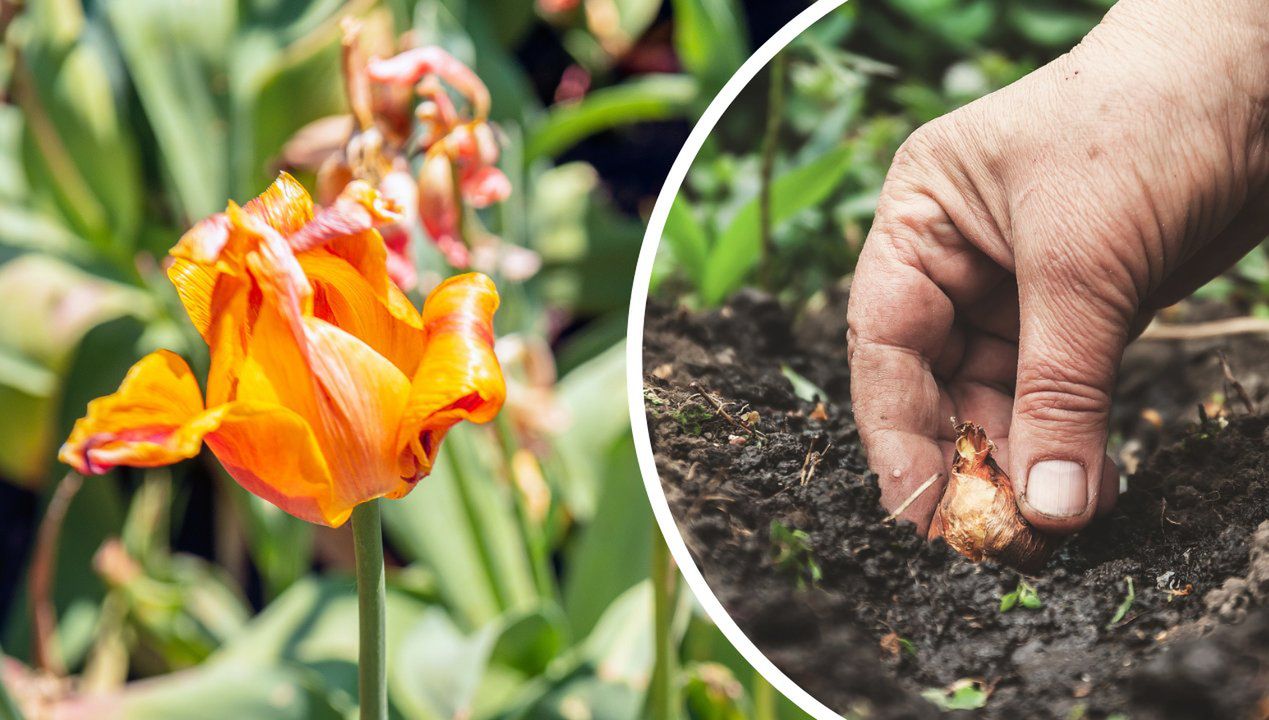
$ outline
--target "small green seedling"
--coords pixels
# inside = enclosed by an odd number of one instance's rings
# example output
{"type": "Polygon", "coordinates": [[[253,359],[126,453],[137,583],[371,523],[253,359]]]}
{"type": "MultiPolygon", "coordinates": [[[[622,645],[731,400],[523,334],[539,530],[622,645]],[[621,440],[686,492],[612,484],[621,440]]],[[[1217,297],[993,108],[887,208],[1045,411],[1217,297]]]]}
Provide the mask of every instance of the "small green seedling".
{"type": "Polygon", "coordinates": [[[970,710],[979,709],[985,706],[990,694],[981,680],[967,678],[958,680],[945,688],[932,688],[921,692],[922,697],[945,711],[958,710],[970,710]]]}
{"type": "Polygon", "coordinates": [[[1016,606],[1020,606],[1027,609],[1039,609],[1043,604],[1035,587],[1023,579],[1019,579],[1016,589],[1000,598],[999,609],[1001,613],[1007,612],[1016,606]]]}
{"type": "Polygon", "coordinates": [[[1127,592],[1124,599],[1118,607],[1110,622],[1106,627],[1109,629],[1119,623],[1126,615],[1131,608],[1135,599],[1135,590],[1132,577],[1126,575],[1125,580],[1127,588],[1127,592]]]}
{"type": "Polygon", "coordinates": [[[804,401],[811,403],[828,398],[825,392],[811,381],[795,371],[789,365],[781,364],[781,373],[787,378],[792,386],[795,396],[804,401]]]}
{"type": "Polygon", "coordinates": [[[673,419],[678,423],[685,433],[698,437],[702,431],[702,427],[704,423],[714,418],[714,414],[703,406],[693,403],[688,403],[672,414],[673,419]]]}
{"type": "Polygon", "coordinates": [[[822,571],[813,556],[810,544],[810,536],[802,530],[790,529],[778,520],[773,520],[770,527],[770,537],[776,556],[774,562],[778,569],[796,574],[798,589],[804,589],[808,583],[815,586],[822,578],[822,571]]]}

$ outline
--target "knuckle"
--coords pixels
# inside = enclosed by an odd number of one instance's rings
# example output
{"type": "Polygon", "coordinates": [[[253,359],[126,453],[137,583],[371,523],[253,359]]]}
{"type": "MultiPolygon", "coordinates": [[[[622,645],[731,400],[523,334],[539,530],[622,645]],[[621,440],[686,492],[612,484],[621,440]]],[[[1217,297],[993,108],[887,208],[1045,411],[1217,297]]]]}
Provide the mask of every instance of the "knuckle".
{"type": "Polygon", "coordinates": [[[1046,298],[1063,306],[1075,317],[1086,316],[1088,321],[1101,324],[1108,320],[1128,323],[1136,314],[1139,303],[1138,283],[1123,257],[1113,249],[1113,243],[1085,242],[1078,241],[1069,243],[1048,243],[1036,249],[1033,261],[1029,263],[1029,280],[1043,289],[1046,298]]]}
{"type": "Polygon", "coordinates": [[[1108,383],[1101,383],[1101,378],[1090,380],[1090,375],[1095,376],[1096,372],[1090,373],[1071,357],[1061,358],[1044,358],[1019,369],[1015,412],[1032,423],[1056,431],[1082,432],[1108,414],[1111,402],[1108,383]]]}

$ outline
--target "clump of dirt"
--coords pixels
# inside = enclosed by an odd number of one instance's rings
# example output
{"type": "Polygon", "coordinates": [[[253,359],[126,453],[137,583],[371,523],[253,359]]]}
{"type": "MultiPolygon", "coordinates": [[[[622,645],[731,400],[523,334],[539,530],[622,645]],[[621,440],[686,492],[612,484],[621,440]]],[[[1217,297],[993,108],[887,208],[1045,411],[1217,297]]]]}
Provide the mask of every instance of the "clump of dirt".
{"type": "Polygon", "coordinates": [[[844,338],[837,334],[793,332],[794,321],[775,301],[747,291],[719,311],[698,314],[652,305],[644,335],[645,400],[661,482],[686,540],[715,593],[743,629],[776,665],[814,696],[843,713],[875,718],[938,717],[938,707],[920,696],[939,695],[944,705],[981,706],[973,717],[1104,718],[1120,712],[1138,718],[1251,717],[1269,704],[1269,608],[1269,545],[1269,525],[1261,530],[1254,569],[1249,558],[1254,533],[1269,511],[1269,416],[1208,423],[1152,456],[1131,479],[1115,511],[1064,545],[1040,574],[1026,577],[993,563],[974,565],[940,543],[924,543],[907,523],[886,522],[875,477],[868,472],[850,411],[844,338]],[[1002,612],[1002,598],[1013,594],[1012,608],[1002,612]],[[823,398],[800,399],[818,390],[823,398]]]}

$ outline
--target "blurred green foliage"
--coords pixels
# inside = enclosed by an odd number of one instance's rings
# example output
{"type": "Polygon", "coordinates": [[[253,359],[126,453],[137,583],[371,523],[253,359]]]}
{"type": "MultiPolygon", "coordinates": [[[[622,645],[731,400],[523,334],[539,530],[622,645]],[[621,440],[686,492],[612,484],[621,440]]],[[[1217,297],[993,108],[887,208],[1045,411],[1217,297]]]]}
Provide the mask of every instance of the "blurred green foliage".
{"type": "MultiPolygon", "coordinates": [[[[697,156],[668,217],[653,276],[654,289],[693,305],[716,306],[745,284],[758,285],[797,305],[852,271],[870,225],[885,174],[898,147],[915,128],[1018,79],[1072,47],[1098,22],[1111,0],[1082,0],[1064,3],[1017,0],[886,0],[879,2],[849,2],[832,12],[779,53],[727,110],[697,156]],[[764,224],[761,208],[766,193],[770,217],[764,224]]],[[[1263,246],[1197,294],[1243,311],[1269,317],[1269,247],[1263,246]]]]}
{"type": "MultiPolygon", "coordinates": [[[[527,281],[496,277],[504,300],[497,322],[511,393],[507,409],[491,426],[458,428],[449,435],[433,473],[410,497],[383,505],[389,554],[389,685],[394,718],[644,718],[653,666],[669,669],[673,713],[697,718],[802,717],[785,701],[779,702],[679,587],[649,577],[657,534],[638,473],[624,399],[624,318],[642,225],[613,207],[604,178],[587,162],[560,159],[595,134],[646,120],[690,119],[749,53],[744,17],[734,0],[673,0],[667,25],[660,0],[614,0],[603,23],[581,8],[548,14],[530,2],[491,0],[35,0],[0,4],[5,41],[0,68],[0,477],[36,499],[43,525],[27,541],[21,577],[0,630],[0,644],[19,661],[0,680],[21,705],[39,683],[24,667],[39,666],[77,679],[50,694],[66,717],[193,718],[337,718],[356,712],[356,598],[349,572],[350,536],[301,523],[236,487],[208,456],[162,471],[121,470],[74,488],[54,459],[58,444],[91,398],[113,391],[130,363],[155,347],[171,348],[205,368],[206,356],[161,269],[165,252],[195,220],[259,193],[275,175],[284,143],[309,122],[344,111],[338,21],[345,15],[383,18],[471,64],[490,86],[512,198],[472,218],[478,227],[540,255],[543,269],[527,281]],[[539,75],[516,52],[541,36],[588,76],[592,88],[583,97],[543,104],[539,75]],[[686,72],[629,72],[618,65],[659,22],[686,72]],[[51,611],[51,628],[32,622],[39,610],[51,611]],[[669,657],[655,657],[658,636],[669,657]]],[[[419,272],[436,278],[451,272],[418,231],[419,272]]]]}

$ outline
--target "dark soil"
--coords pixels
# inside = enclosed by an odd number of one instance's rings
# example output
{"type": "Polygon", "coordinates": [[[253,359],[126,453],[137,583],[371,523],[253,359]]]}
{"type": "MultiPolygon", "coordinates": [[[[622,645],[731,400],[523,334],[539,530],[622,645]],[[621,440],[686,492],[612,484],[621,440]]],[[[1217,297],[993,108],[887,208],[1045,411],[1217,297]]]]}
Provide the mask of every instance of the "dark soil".
{"type": "Polygon", "coordinates": [[[875,477],[868,472],[850,411],[844,337],[810,321],[797,324],[776,302],[745,292],[721,310],[699,315],[652,305],[645,334],[645,399],[661,481],[689,547],[724,607],[771,660],[812,695],[845,714],[873,718],[925,718],[940,714],[920,693],[972,677],[988,693],[985,706],[969,716],[993,718],[1104,718],[1120,712],[1132,718],[1262,718],[1269,709],[1269,522],[1251,547],[1256,529],[1269,514],[1269,416],[1244,417],[1196,428],[1151,456],[1131,478],[1116,510],[1065,545],[1041,574],[1029,578],[1043,605],[1000,612],[1000,597],[1016,588],[1021,576],[1006,567],[971,564],[939,542],[928,544],[915,537],[909,524],[884,524],[875,477]],[[781,366],[787,366],[825,391],[824,419],[816,419],[815,404],[797,397],[781,366]],[[1131,577],[1136,599],[1114,624],[1131,577]]]}

